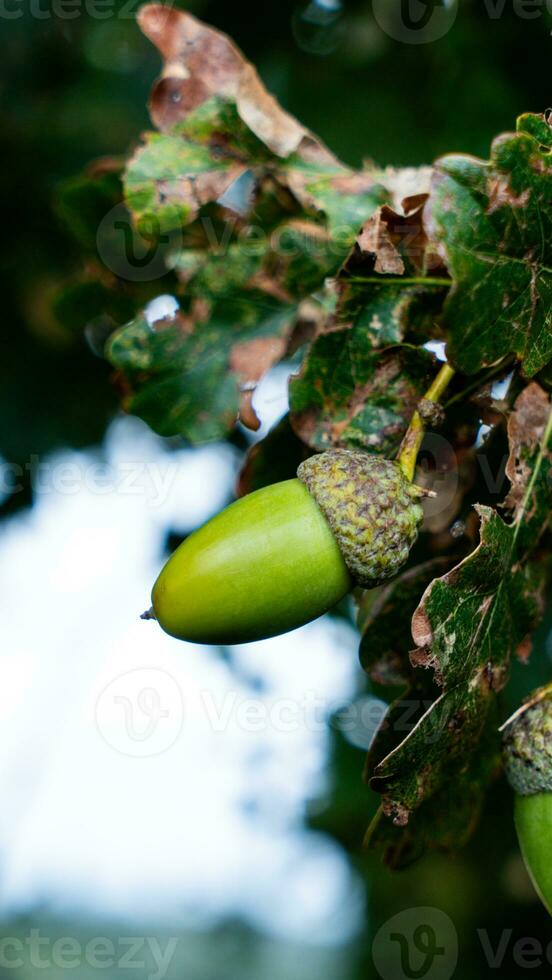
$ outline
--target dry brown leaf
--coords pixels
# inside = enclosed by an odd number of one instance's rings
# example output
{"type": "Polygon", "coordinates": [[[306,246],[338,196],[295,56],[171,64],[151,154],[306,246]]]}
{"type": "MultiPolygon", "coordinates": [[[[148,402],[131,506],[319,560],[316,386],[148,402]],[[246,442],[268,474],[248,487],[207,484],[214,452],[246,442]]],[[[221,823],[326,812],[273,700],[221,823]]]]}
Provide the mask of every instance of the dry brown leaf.
{"type": "Polygon", "coordinates": [[[441,261],[433,255],[432,245],[428,238],[427,230],[424,218],[424,208],[428,195],[421,194],[404,199],[401,213],[384,204],[378,212],[365,223],[357,240],[361,255],[372,256],[373,271],[378,274],[402,276],[407,270],[420,273],[427,268],[434,268],[441,261]]]}
{"type": "Polygon", "coordinates": [[[357,240],[358,246],[363,254],[374,255],[373,271],[379,274],[394,275],[402,275],[405,270],[404,263],[392,240],[391,232],[387,220],[387,209],[382,209],[365,223],[357,240]]]}
{"type": "Polygon", "coordinates": [[[333,156],[319,141],[292,116],[280,107],[275,98],[267,92],[254,67],[226,35],[204,24],[189,13],[159,4],[149,4],[139,9],[138,22],[143,32],[157,47],[164,59],[163,74],[153,89],[150,102],[151,119],[162,132],[169,129],[208,99],[216,95],[229,97],[235,100],[239,115],[252,132],[279,157],[286,157],[295,152],[300,152],[308,158],[313,152],[318,160],[321,156],[333,161],[333,156]]]}

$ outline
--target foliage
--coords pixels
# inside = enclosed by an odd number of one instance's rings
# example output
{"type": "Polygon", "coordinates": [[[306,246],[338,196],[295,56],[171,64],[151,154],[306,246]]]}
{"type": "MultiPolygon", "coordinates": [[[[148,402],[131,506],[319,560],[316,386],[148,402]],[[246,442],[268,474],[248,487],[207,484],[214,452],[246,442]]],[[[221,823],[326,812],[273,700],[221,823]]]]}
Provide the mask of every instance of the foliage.
{"type": "MultiPolygon", "coordinates": [[[[129,233],[147,244],[144,263],[114,260],[109,270],[88,263],[88,284],[98,282],[114,324],[126,302],[134,303],[132,320],[112,330],[104,352],[115,369],[124,404],[163,435],[180,436],[192,443],[228,437],[238,424],[259,427],[252,400],[255,388],[269,368],[293,355],[302,362],[290,385],[290,415],[250,453],[239,484],[243,493],[289,472],[308,453],[330,447],[361,448],[387,456],[395,454],[436,370],[439,342],[456,371],[441,434],[427,434],[418,480],[438,490],[428,502],[425,529],[405,573],[385,589],[360,596],[361,659],[374,684],[403,687],[370,748],[366,778],[383,799],[368,842],[385,844],[390,863],[403,866],[429,847],[461,845],[473,829],[488,784],[499,769],[500,699],[514,658],[528,659],[531,634],[541,618],[550,565],[549,513],[552,500],[552,417],[550,404],[552,264],[552,133],[547,116],[522,115],[515,131],[495,138],[488,161],[460,155],[441,157],[432,168],[382,170],[369,163],[358,171],[346,166],[269,96],[255,71],[229,39],[181,11],[152,5],[142,8],[138,23],[164,56],[164,70],[152,93],[150,108],[156,132],[148,133],[124,166],[121,207],[128,209],[129,233]],[[162,257],[156,291],[178,299],[177,310],[155,318],[146,303],[154,294],[151,265],[162,257]],[[473,412],[489,429],[485,440],[473,430],[473,412]]],[[[86,244],[84,217],[113,185],[113,166],[93,169],[65,195],[65,213],[77,206],[81,239],[86,244]]]]}

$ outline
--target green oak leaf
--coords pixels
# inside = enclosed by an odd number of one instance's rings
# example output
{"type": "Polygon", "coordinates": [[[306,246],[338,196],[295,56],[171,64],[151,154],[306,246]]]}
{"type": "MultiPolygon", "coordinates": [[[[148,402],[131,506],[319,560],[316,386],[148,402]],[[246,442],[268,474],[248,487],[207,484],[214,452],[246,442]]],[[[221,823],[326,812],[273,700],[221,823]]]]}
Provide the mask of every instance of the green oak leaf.
{"type": "MultiPolygon", "coordinates": [[[[204,102],[168,132],[146,134],[143,143],[128,162],[124,179],[125,199],[139,230],[153,237],[175,231],[201,217],[202,232],[206,232],[205,251],[210,252],[213,246],[206,223],[213,225],[214,216],[205,210],[212,205],[225,212],[226,231],[220,233],[223,244],[228,245],[238,233],[245,250],[247,242],[247,224],[253,226],[258,255],[265,252],[282,257],[287,267],[297,251],[298,257],[294,278],[299,281],[306,271],[302,295],[319,286],[326,275],[335,272],[350,250],[364,222],[389,195],[368,171],[354,172],[322,149],[305,157],[298,151],[283,159],[270,151],[248,128],[241,118],[233,99],[216,96],[204,102]],[[304,242],[284,241],[284,237],[298,237],[294,226],[278,228],[286,213],[312,223],[304,242]]],[[[186,262],[176,256],[176,264],[186,262]]]]}
{"type": "Polygon", "coordinates": [[[214,249],[207,253],[205,249],[190,248],[177,252],[171,261],[172,266],[182,282],[186,284],[188,294],[210,299],[244,292],[247,284],[260,272],[262,259],[254,250],[250,251],[239,242],[233,242],[224,249],[214,249]]]}
{"type": "Polygon", "coordinates": [[[516,355],[523,363],[523,371],[529,378],[539,372],[552,358],[552,131],[543,116],[521,116],[516,133],[501,134],[492,144],[490,162],[463,155],[444,156],[435,165],[431,192],[430,223],[434,237],[440,242],[453,284],[444,307],[444,326],[450,333],[448,352],[451,360],[463,373],[471,374],[510,355],[516,355]]]}
{"type": "Polygon", "coordinates": [[[290,325],[301,301],[323,286],[325,279],[339,269],[363,223],[387,194],[367,171],[357,175],[310,138],[306,150],[298,149],[285,158],[276,154],[251,131],[241,117],[233,98],[216,96],[206,100],[165,133],[149,133],[127,165],[124,181],[125,201],[137,229],[152,246],[158,243],[158,255],[176,276],[185,294],[186,308],[203,309],[192,329],[166,325],[153,331],[140,319],[113,337],[108,356],[131,386],[125,403],[162,433],[179,433],[195,442],[227,435],[241,410],[242,421],[254,428],[257,422],[251,407],[251,391],[265,370],[283,356],[290,325]],[[236,369],[236,347],[271,335],[263,309],[273,325],[272,309],[285,310],[282,323],[275,328],[276,349],[255,347],[250,359],[257,366],[250,377],[242,364],[236,369]],[[258,321],[245,329],[238,309],[257,309],[258,321]],[[249,393],[239,397],[239,385],[247,384],[249,393]],[[145,360],[146,366],[139,371],[134,368],[145,360]]]}
{"type": "MultiPolygon", "coordinates": [[[[123,199],[123,161],[116,158],[104,158],[93,163],[81,174],[61,183],[56,196],[56,210],[78,242],[80,251],[87,258],[81,269],[55,290],[51,312],[62,326],[76,332],[91,330],[104,340],[108,330],[128,321],[160,290],[160,278],[166,284],[169,277],[159,250],[155,262],[148,265],[147,275],[141,275],[140,259],[149,245],[131,224],[123,199]]],[[[91,343],[88,335],[89,344],[101,356],[101,344],[91,343]]]]}
{"type": "Polygon", "coordinates": [[[279,225],[271,231],[269,238],[269,247],[263,259],[261,274],[269,282],[276,283],[290,295],[301,299],[318,290],[326,278],[336,272],[344,256],[339,244],[324,225],[304,218],[293,218],[279,225]]]}
{"type": "Polygon", "coordinates": [[[418,284],[398,279],[380,277],[371,282],[346,278],[340,282],[340,296],[338,312],[339,320],[346,323],[352,320],[356,329],[366,332],[374,346],[398,343],[406,339],[410,340],[436,338],[442,336],[436,324],[448,286],[418,284]]]}
{"type": "Polygon", "coordinates": [[[222,439],[231,431],[237,420],[244,387],[247,396],[265,371],[284,356],[293,320],[294,307],[263,294],[252,293],[237,300],[226,299],[213,306],[206,320],[196,320],[181,313],[150,325],[145,318],[139,318],[117,331],[108,342],[106,356],[124,379],[126,389],[125,408],[140,416],[157,432],[165,436],[178,435],[193,443],[222,439]]]}
{"type": "Polygon", "coordinates": [[[287,159],[282,169],[281,182],[288,185],[307,212],[311,210],[323,213],[326,219],[326,224],[338,250],[344,259],[353,245],[365,221],[375,213],[378,207],[389,200],[389,193],[379,181],[380,175],[367,170],[355,172],[346,167],[338,161],[313,160],[294,154],[287,159]]]}
{"type": "Polygon", "coordinates": [[[381,806],[368,828],[364,842],[366,848],[385,848],[385,862],[393,869],[403,869],[422,857],[428,850],[440,849],[455,852],[467,844],[478,824],[484,800],[482,788],[487,786],[500,767],[499,739],[497,739],[498,715],[495,704],[487,720],[479,745],[479,750],[470,760],[470,766],[464,766],[461,761],[451,765],[446,777],[432,796],[422,802],[410,816],[406,825],[389,820],[381,806]]]}
{"type": "Polygon", "coordinates": [[[152,229],[159,234],[175,231],[195,218],[201,207],[222,197],[229,188],[246,170],[246,166],[232,158],[217,158],[207,146],[192,143],[178,135],[147,133],[144,142],[128,163],[124,180],[125,199],[139,229],[146,231],[152,229]]]}
{"type": "MultiPolygon", "coordinates": [[[[167,133],[147,132],[144,141],[127,163],[124,178],[125,199],[138,227],[158,225],[160,232],[172,231],[192,221],[205,206],[222,198],[232,185],[254,165],[269,161],[272,155],[242,122],[233,101],[216,96],[203,103],[167,133]]],[[[250,207],[253,202],[246,194],[245,206],[250,207]]]]}
{"type": "Polygon", "coordinates": [[[313,344],[298,376],[290,380],[290,404],[292,425],[301,439],[314,449],[324,450],[333,446],[348,448],[363,448],[389,455],[398,447],[417,404],[435,373],[433,356],[424,349],[402,345],[385,350],[373,349],[369,332],[362,329],[342,327],[321,334],[313,344]]]}
{"type": "MultiPolygon", "coordinates": [[[[409,569],[383,589],[376,591],[375,600],[370,601],[371,593],[366,593],[360,608],[359,623],[362,632],[361,663],[374,682],[386,685],[403,685],[403,692],[390,706],[370,748],[365,766],[365,778],[370,781],[378,764],[395,750],[423,719],[439,695],[433,672],[412,666],[409,656],[412,646],[410,623],[421,593],[435,576],[451,565],[449,558],[436,558],[409,569]]],[[[385,848],[385,861],[393,868],[405,867],[420,857],[429,848],[459,847],[467,840],[476,820],[481,804],[481,793],[470,771],[469,779],[462,778],[456,770],[440,789],[404,820],[406,813],[397,807],[390,811],[396,822],[387,819],[384,808],[380,807],[365,836],[365,846],[385,848]]],[[[436,727],[428,738],[429,745],[442,736],[436,727]]],[[[483,761],[487,765],[492,756],[486,755],[483,761]]]]}

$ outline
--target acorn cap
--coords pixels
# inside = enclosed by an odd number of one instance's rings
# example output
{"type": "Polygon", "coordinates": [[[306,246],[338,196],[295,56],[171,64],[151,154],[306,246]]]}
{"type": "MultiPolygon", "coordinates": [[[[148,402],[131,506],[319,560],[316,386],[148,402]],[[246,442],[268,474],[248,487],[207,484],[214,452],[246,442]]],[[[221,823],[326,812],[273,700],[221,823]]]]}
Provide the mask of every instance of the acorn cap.
{"type": "Polygon", "coordinates": [[[336,538],[348,569],[355,581],[363,588],[372,588],[395,576],[407,559],[411,548],[417,537],[423,514],[419,501],[424,494],[423,490],[410,483],[397,463],[368,453],[335,449],[313,456],[300,464],[297,473],[322,510],[336,538]]]}
{"type": "Polygon", "coordinates": [[[552,689],[544,688],[536,693],[504,726],[503,755],[506,774],[512,787],[518,795],[529,796],[541,793],[552,792],[552,689]]]}

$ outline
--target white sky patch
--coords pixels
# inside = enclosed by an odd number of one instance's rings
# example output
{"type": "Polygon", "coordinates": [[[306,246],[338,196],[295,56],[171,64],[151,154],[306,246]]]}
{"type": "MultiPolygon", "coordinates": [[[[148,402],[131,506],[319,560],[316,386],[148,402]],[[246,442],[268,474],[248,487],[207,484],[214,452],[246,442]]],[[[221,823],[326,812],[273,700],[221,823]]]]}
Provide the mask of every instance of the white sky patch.
{"type": "Polygon", "coordinates": [[[484,444],[488,436],[492,430],[492,426],[483,423],[479,427],[474,445],[476,449],[481,448],[484,444]]]}
{"type": "Polygon", "coordinates": [[[503,400],[507,394],[515,372],[511,372],[504,378],[494,381],[491,387],[491,397],[497,401],[503,400]]]}
{"type": "Polygon", "coordinates": [[[254,443],[265,437],[268,432],[289,410],[288,382],[291,375],[297,369],[285,362],[275,366],[265,375],[256,388],[253,397],[253,407],[261,422],[261,428],[254,433],[247,430],[247,434],[254,443]]]}
{"type": "Polygon", "coordinates": [[[427,350],[435,354],[436,357],[439,361],[444,362],[447,360],[446,353],[446,343],[439,341],[428,341],[422,346],[427,350]]]}
{"type": "Polygon", "coordinates": [[[62,911],[81,910],[131,919],[154,917],[202,925],[236,914],[269,933],[316,943],[337,943],[350,937],[362,922],[362,889],[337,845],[301,826],[307,800],[326,791],[324,768],[328,746],[327,717],[354,696],[358,680],[355,631],[344,623],[324,618],[282,638],[234,648],[235,670],[214,649],[182,643],[165,635],[155,623],[138,620],[163,559],[163,544],[168,527],[187,529],[214,513],[231,494],[237,463],[233,450],[218,446],[172,452],[137,419],[116,420],[106,436],[100,481],[97,452],[64,453],[47,460],[45,487],[33,507],[1,525],[0,584],[4,604],[0,627],[0,776],[4,799],[0,814],[0,908],[8,914],[43,903],[62,911]],[[160,493],[146,465],[170,474],[166,490],[160,493]],[[133,492],[123,486],[130,464],[139,468],[133,492]],[[65,480],[55,480],[55,467],[65,466],[65,480]]]}
{"type": "Polygon", "coordinates": [[[329,11],[336,12],[342,9],[342,5],[341,0],[313,0],[311,6],[315,7],[319,7],[325,11],[329,11]]]}
{"type": "Polygon", "coordinates": [[[246,170],[237,177],[217,200],[218,204],[240,215],[246,215],[250,210],[256,183],[256,179],[252,171],[246,170]]]}
{"type": "Polygon", "coordinates": [[[149,302],[144,309],[144,316],[149,326],[153,326],[157,322],[166,318],[173,318],[179,309],[179,302],[175,297],[169,294],[162,294],[149,302]]]}

